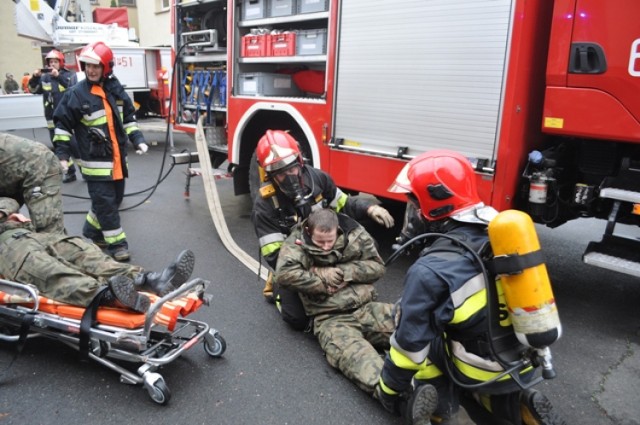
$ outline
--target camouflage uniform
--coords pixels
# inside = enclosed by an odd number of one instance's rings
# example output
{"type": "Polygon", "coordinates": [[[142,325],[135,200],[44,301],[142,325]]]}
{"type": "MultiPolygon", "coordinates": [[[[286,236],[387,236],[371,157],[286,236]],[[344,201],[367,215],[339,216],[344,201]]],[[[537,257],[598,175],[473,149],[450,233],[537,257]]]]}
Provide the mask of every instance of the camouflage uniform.
{"type": "Polygon", "coordinates": [[[277,283],[298,292],[307,314],[314,319],[314,333],[326,355],[327,361],[368,393],[372,394],[380,376],[384,361],[377,350],[389,349],[389,337],[395,328],[392,313],[392,304],[374,302],[378,295],[372,284],[384,274],[384,265],[375,247],[374,239],[358,223],[346,216],[339,215],[340,224],[339,235],[332,250],[324,251],[313,244],[307,233],[302,230],[306,224],[306,220],[295,227],[280,249],[275,277],[277,283]],[[310,270],[314,267],[332,266],[340,268],[348,285],[330,296],[323,281],[310,270]]]}
{"type": "Polygon", "coordinates": [[[0,198],[0,275],[13,281],[35,285],[41,294],[49,298],[75,305],[87,306],[99,288],[107,284],[107,278],[116,275],[124,275],[132,279],[144,270],[141,267],[117,262],[105,254],[93,244],[87,242],[81,238],[49,233],[34,233],[32,223],[22,223],[5,220],[9,214],[17,212],[19,203],[9,198],[0,198]]]}
{"type": "Polygon", "coordinates": [[[8,134],[0,133],[0,197],[9,197],[17,200],[20,205],[26,204],[31,219],[37,232],[43,232],[65,234],[64,226],[61,187],[62,181],[62,169],[56,156],[44,144],[8,134]]]}

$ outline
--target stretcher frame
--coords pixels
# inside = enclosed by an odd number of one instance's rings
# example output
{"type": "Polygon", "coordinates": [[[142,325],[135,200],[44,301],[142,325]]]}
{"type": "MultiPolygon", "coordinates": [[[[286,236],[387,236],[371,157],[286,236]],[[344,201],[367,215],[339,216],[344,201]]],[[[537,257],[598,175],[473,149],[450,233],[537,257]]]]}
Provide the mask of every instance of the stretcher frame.
{"type": "MultiPolygon", "coordinates": [[[[130,329],[116,326],[94,323],[89,330],[89,347],[88,352],[80,354],[120,374],[120,382],[133,385],[143,385],[155,403],[166,406],[172,396],[162,376],[156,372],[158,368],[174,361],[195,345],[202,341],[205,352],[215,359],[221,357],[226,350],[226,342],[219,332],[204,322],[183,317],[178,317],[172,330],[153,321],[155,317],[166,302],[177,299],[195,290],[207,306],[210,299],[204,292],[209,282],[199,278],[186,283],[153,303],[146,314],[143,326],[130,329]],[[135,373],[116,363],[115,359],[140,365],[135,373]]],[[[33,286],[14,282],[0,278],[0,291],[28,295],[29,303],[11,304],[0,303],[0,341],[14,342],[18,345],[26,339],[44,337],[58,341],[81,352],[80,333],[81,320],[61,316],[39,310],[39,297],[37,291],[33,286]],[[20,330],[27,319],[31,322],[26,335],[20,335],[20,330]]]]}

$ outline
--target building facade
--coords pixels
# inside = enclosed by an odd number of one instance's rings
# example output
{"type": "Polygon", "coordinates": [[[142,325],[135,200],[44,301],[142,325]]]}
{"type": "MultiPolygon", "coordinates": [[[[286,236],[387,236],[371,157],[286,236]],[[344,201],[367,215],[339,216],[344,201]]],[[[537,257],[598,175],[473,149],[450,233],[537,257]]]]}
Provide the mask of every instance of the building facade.
{"type": "MultiPolygon", "coordinates": [[[[12,73],[18,82],[24,72],[32,72],[43,65],[42,54],[42,47],[49,47],[43,42],[22,37],[17,35],[15,3],[11,1],[0,1],[0,76],[4,82],[6,73],[12,73]]],[[[118,0],[118,5],[127,7],[129,26],[135,29],[141,46],[170,46],[172,42],[170,31],[170,0],[118,0]]],[[[91,0],[91,7],[111,7],[112,0],[91,0]]]]}

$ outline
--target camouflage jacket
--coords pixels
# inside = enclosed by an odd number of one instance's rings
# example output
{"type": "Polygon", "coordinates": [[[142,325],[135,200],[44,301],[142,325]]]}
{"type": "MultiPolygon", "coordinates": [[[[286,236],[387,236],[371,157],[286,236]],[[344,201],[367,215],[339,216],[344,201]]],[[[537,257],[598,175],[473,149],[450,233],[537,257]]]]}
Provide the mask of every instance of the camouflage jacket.
{"type": "Polygon", "coordinates": [[[375,300],[377,296],[373,283],[385,274],[384,264],[376,249],[374,240],[363,227],[347,216],[339,214],[340,226],[338,237],[333,249],[324,251],[313,244],[304,230],[306,220],[296,226],[281,248],[275,275],[276,283],[299,293],[307,315],[312,316],[328,313],[345,313],[356,309],[367,303],[375,300]],[[310,271],[313,266],[319,267],[332,266],[341,268],[347,286],[332,295],[328,294],[325,284],[317,275],[310,271]]]}
{"type": "Polygon", "coordinates": [[[23,223],[15,221],[8,221],[7,219],[10,214],[15,213],[19,211],[19,205],[17,201],[11,198],[0,197],[0,235],[6,231],[15,229],[19,228],[23,228],[26,230],[33,231],[33,226],[31,222],[23,223]]]}
{"type": "MultiPolygon", "coordinates": [[[[0,133],[0,197],[11,197],[23,203],[23,193],[25,181],[32,182],[39,176],[43,179],[52,173],[52,163],[59,167],[58,160],[48,147],[41,143],[7,133],[0,133]]],[[[61,173],[61,169],[56,170],[61,173]]]]}

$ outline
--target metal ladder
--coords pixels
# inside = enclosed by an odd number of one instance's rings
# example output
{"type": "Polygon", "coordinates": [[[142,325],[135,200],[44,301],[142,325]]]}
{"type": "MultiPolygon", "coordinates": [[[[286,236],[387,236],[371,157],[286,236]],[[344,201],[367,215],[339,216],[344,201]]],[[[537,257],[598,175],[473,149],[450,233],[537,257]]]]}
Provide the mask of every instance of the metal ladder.
{"type": "Polygon", "coordinates": [[[583,256],[584,263],[603,268],[639,277],[640,277],[640,240],[615,234],[614,230],[621,207],[625,203],[640,204],[640,193],[630,190],[608,187],[600,190],[600,197],[614,200],[613,207],[607,221],[607,225],[601,242],[590,242],[583,256]]]}

